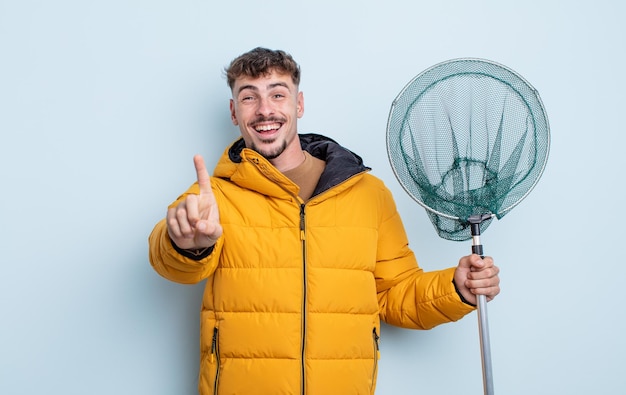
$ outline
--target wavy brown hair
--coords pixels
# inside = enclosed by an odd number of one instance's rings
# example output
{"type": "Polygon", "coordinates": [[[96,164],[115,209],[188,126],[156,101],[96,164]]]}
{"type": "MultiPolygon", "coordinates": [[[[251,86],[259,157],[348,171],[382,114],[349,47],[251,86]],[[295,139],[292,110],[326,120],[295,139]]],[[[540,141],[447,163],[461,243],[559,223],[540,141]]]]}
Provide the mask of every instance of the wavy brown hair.
{"type": "Polygon", "coordinates": [[[291,55],[281,50],[271,50],[266,48],[258,47],[235,58],[225,70],[224,69],[228,85],[232,89],[236,80],[243,76],[254,78],[268,75],[273,71],[290,75],[294,84],[298,87],[300,80],[300,67],[294,60],[291,55]]]}

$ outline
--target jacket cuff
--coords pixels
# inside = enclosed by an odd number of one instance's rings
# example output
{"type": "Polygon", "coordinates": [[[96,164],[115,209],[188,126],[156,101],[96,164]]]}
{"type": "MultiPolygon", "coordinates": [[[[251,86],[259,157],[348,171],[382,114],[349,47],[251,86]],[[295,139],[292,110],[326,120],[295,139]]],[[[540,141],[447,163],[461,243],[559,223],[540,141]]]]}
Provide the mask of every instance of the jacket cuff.
{"type": "Polygon", "coordinates": [[[171,244],[176,251],[183,256],[192,260],[199,261],[209,256],[213,252],[215,245],[208,247],[200,249],[183,249],[179,247],[175,244],[171,238],[170,239],[171,244]]]}
{"type": "Polygon", "coordinates": [[[465,299],[459,290],[453,278],[452,282],[454,286],[454,288],[459,297],[462,302],[470,306],[475,307],[476,307],[476,305],[471,303],[465,299]]]}

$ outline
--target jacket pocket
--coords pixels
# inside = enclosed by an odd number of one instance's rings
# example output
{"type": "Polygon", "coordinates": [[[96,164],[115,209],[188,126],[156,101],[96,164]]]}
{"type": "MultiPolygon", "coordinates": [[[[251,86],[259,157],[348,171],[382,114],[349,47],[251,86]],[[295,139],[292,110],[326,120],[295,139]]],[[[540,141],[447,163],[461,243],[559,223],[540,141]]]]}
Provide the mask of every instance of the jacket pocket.
{"type": "Polygon", "coordinates": [[[372,385],[371,392],[373,395],[376,385],[378,366],[378,361],[380,358],[379,340],[380,338],[377,332],[377,328],[374,326],[372,334],[374,357],[372,373],[372,380],[371,378],[372,385]]]}
{"type": "Polygon", "coordinates": [[[219,331],[217,327],[214,327],[210,353],[209,357],[211,366],[214,370],[213,391],[214,394],[218,394],[218,389],[220,369],[219,344],[219,331]]]}
{"type": "Polygon", "coordinates": [[[220,372],[219,341],[219,331],[217,327],[214,327],[210,346],[203,353],[200,365],[198,389],[200,394],[207,395],[216,395],[218,392],[218,388],[220,372]]]}

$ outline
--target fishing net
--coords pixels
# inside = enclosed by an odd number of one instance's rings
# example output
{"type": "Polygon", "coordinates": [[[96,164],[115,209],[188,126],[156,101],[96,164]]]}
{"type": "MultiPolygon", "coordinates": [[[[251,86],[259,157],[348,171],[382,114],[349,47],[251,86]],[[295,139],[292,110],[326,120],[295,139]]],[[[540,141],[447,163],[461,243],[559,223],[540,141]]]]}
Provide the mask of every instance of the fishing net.
{"type": "MultiPolygon", "coordinates": [[[[431,221],[442,238],[459,241],[473,239],[472,252],[483,256],[480,234],[489,226],[494,217],[500,219],[528,195],[535,186],[544,170],[548,155],[550,140],[547,116],[537,91],[520,76],[504,66],[482,59],[457,59],[435,65],[415,77],[400,93],[392,104],[387,127],[387,150],[392,167],[400,183],[410,196],[426,209],[431,221]]],[[[493,395],[493,384],[487,314],[486,295],[477,296],[477,303],[485,395],[493,395]]]]}
{"type": "Polygon", "coordinates": [[[392,105],[387,126],[387,145],[389,158],[396,176],[407,193],[425,208],[440,237],[451,240],[461,241],[471,239],[471,224],[478,218],[480,230],[484,231],[495,217],[500,219],[521,201],[533,188],[543,172],[549,151],[549,130],[547,117],[542,103],[536,90],[514,71],[496,63],[479,59],[457,59],[435,65],[415,77],[399,94],[392,105]]]}

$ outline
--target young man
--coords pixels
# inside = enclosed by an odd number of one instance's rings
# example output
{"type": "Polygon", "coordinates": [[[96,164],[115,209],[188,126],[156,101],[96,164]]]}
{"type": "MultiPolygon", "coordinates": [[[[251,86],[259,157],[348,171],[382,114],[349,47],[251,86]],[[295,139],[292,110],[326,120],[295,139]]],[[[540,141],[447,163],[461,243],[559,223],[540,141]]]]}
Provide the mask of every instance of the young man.
{"type": "Polygon", "coordinates": [[[427,273],[418,267],[390,192],[381,180],[371,175],[360,157],[322,135],[298,134],[297,121],[304,113],[304,96],[299,90],[300,68],[290,56],[282,51],[257,48],[234,59],[226,71],[232,97],[230,104],[232,123],[240,128],[241,138],[225,150],[211,178],[200,155],[194,158],[198,181],[168,208],[167,217],[156,225],[150,237],[150,261],[156,271],[169,280],[191,284],[207,279],[201,310],[201,352],[199,394],[295,394],[318,395],[374,394],[376,384],[380,320],[405,328],[428,329],[446,322],[456,321],[475,309],[476,295],[483,294],[490,300],[499,293],[498,270],[491,258],[474,255],[461,258],[457,267],[427,273]]]}

